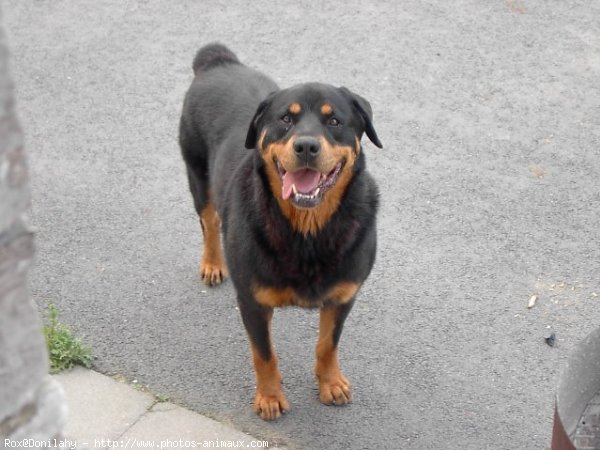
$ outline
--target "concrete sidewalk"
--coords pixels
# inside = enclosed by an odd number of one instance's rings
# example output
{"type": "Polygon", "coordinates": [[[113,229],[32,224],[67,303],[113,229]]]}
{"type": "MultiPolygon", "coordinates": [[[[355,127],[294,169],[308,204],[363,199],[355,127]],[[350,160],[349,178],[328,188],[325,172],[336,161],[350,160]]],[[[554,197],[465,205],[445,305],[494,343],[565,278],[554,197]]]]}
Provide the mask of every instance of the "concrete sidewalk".
{"type": "Polygon", "coordinates": [[[65,448],[108,448],[134,449],[141,448],[168,449],[194,448],[274,448],[269,442],[255,438],[223,424],[168,402],[162,401],[153,395],[94,371],[78,367],[69,371],[53,376],[63,387],[66,393],[68,409],[68,418],[65,433],[65,448]]]}

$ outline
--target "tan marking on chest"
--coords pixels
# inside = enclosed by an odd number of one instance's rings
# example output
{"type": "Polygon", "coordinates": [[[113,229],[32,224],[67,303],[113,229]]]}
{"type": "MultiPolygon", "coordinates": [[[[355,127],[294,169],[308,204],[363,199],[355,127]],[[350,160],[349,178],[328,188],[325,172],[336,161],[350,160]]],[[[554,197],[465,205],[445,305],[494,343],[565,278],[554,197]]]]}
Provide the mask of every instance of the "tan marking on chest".
{"type": "Polygon", "coordinates": [[[325,294],[320,298],[313,299],[301,297],[294,289],[288,287],[280,288],[261,286],[254,286],[253,293],[257,302],[264,306],[271,307],[299,306],[300,307],[322,307],[325,303],[342,304],[349,302],[356,294],[360,286],[358,282],[341,282],[334,286],[325,294]]]}
{"type": "Polygon", "coordinates": [[[352,299],[356,294],[360,286],[357,282],[341,282],[332,288],[328,293],[328,299],[335,303],[342,304],[346,303],[352,299]]]}

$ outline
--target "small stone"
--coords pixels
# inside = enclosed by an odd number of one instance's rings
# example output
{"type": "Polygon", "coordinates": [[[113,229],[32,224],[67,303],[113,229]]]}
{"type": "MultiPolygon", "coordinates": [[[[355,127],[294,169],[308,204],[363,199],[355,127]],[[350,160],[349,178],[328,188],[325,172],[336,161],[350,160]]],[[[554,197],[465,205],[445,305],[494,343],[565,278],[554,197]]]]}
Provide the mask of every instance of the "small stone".
{"type": "Polygon", "coordinates": [[[529,299],[528,306],[526,306],[530,309],[534,307],[536,303],[538,297],[534,293],[529,299]]]}

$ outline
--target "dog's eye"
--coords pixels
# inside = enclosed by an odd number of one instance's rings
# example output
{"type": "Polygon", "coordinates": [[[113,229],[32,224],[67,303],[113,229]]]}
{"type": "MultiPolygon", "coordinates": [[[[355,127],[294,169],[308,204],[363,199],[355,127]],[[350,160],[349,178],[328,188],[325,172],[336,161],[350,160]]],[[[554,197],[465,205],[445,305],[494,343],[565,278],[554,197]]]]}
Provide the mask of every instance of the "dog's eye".
{"type": "Polygon", "coordinates": [[[336,127],[341,125],[341,123],[337,118],[333,117],[330,117],[328,121],[328,125],[333,126],[331,127],[336,127]]]}
{"type": "Polygon", "coordinates": [[[286,124],[290,124],[292,123],[292,119],[290,115],[288,114],[284,114],[286,115],[282,116],[281,121],[285,123],[286,124]]]}

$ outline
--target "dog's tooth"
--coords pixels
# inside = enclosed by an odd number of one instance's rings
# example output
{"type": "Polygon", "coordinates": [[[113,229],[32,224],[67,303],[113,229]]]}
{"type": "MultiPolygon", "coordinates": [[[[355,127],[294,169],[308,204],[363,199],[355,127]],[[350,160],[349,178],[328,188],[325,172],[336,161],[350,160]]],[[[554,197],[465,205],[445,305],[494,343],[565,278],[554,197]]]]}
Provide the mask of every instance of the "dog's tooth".
{"type": "Polygon", "coordinates": [[[295,195],[299,194],[298,193],[297,189],[295,185],[296,184],[292,184],[292,190],[295,195]]]}
{"type": "Polygon", "coordinates": [[[319,193],[321,188],[319,186],[315,191],[313,195],[315,198],[319,193]]]}

